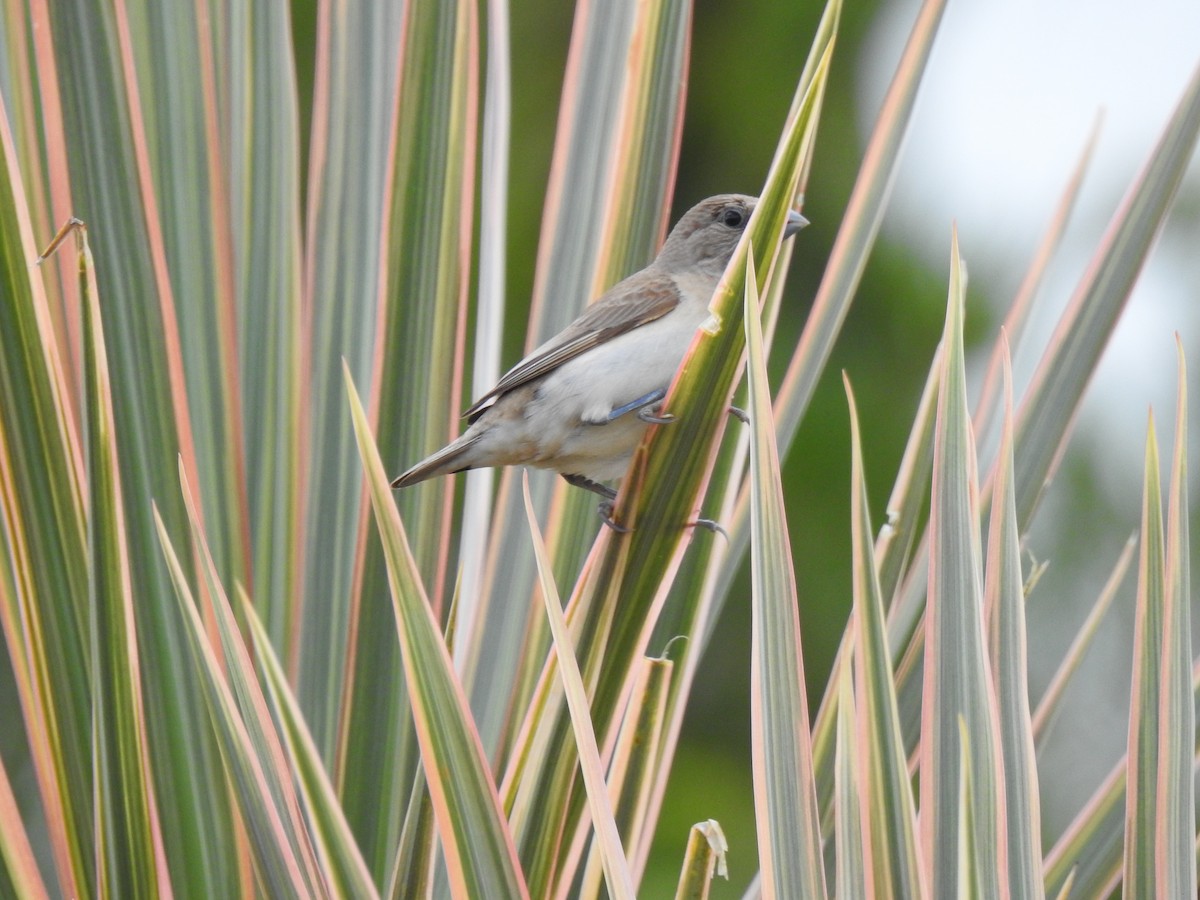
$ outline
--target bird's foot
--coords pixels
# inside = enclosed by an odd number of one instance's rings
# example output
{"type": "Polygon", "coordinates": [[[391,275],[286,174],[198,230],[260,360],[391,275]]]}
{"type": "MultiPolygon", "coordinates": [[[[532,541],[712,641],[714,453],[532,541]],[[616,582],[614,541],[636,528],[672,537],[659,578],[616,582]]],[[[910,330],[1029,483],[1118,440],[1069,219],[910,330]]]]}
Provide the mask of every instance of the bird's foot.
{"type": "Polygon", "coordinates": [[[603,420],[596,424],[609,424],[624,415],[636,410],[639,418],[648,423],[663,424],[673,421],[674,417],[663,413],[659,409],[661,402],[666,394],[666,390],[661,388],[611,410],[603,420]]]}
{"type": "Polygon", "coordinates": [[[728,407],[728,413],[732,416],[740,421],[744,425],[749,425],[750,421],[748,413],[744,410],[738,407],[732,405],[728,407]]]}
{"type": "Polygon", "coordinates": [[[631,532],[631,528],[622,525],[615,521],[612,516],[614,508],[614,500],[604,500],[598,506],[597,510],[603,524],[619,534],[627,534],[631,532]]]}
{"type": "Polygon", "coordinates": [[[570,474],[562,474],[563,479],[573,486],[582,488],[600,496],[602,500],[597,509],[603,523],[617,533],[629,533],[632,529],[621,525],[612,518],[617,491],[612,488],[592,480],[582,475],[570,474]]]}
{"type": "Polygon", "coordinates": [[[648,406],[644,407],[637,412],[637,417],[641,420],[649,424],[669,424],[675,421],[675,415],[661,411],[661,404],[656,404],[653,406],[648,406]]]}
{"type": "Polygon", "coordinates": [[[730,536],[724,527],[714,520],[703,518],[699,518],[687,524],[690,527],[702,527],[715,534],[719,534],[725,538],[728,543],[730,536]]]}

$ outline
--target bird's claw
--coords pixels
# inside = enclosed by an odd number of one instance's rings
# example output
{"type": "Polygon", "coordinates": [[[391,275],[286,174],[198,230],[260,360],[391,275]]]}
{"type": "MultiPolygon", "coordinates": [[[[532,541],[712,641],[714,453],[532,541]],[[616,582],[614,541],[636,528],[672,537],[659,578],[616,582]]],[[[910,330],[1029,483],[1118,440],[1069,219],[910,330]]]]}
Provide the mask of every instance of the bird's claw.
{"type": "Polygon", "coordinates": [[[600,421],[590,424],[605,424],[613,422],[622,416],[635,411],[639,419],[648,423],[657,424],[665,424],[675,418],[669,414],[660,414],[661,402],[666,394],[665,388],[659,388],[632,401],[610,410],[606,417],[600,421]]]}
{"type": "Polygon", "coordinates": [[[728,407],[728,413],[738,420],[744,425],[749,425],[750,421],[748,413],[744,410],[738,407],[732,405],[728,407]]]}
{"type": "Polygon", "coordinates": [[[640,420],[649,424],[669,424],[674,422],[676,418],[674,415],[661,411],[660,407],[652,407],[648,406],[639,410],[636,414],[640,420]]]}
{"type": "Polygon", "coordinates": [[[713,520],[704,518],[698,518],[688,524],[692,527],[702,527],[713,533],[722,535],[728,543],[730,537],[726,529],[717,522],[713,520]]]}
{"type": "Polygon", "coordinates": [[[633,529],[621,525],[612,518],[612,514],[614,509],[614,502],[611,500],[604,500],[598,506],[598,513],[604,525],[608,527],[618,534],[625,534],[630,533],[633,529]]]}

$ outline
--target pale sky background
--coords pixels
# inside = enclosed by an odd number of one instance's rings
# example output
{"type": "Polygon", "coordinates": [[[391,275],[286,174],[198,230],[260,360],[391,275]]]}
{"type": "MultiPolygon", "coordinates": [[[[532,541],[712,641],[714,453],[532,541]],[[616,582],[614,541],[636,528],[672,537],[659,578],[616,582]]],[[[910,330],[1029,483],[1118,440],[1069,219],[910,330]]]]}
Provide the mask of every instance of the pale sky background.
{"type": "MultiPolygon", "coordinates": [[[[884,230],[936,270],[948,272],[950,223],[957,222],[961,249],[970,273],[969,306],[986,300],[1007,309],[1100,112],[1104,114],[1100,140],[1063,248],[1049,270],[1025,351],[1015,359],[1018,393],[1032,372],[1043,345],[1128,186],[1142,167],[1194,70],[1200,63],[1200,2],[1175,0],[1140,2],[1012,0],[989,3],[950,3],[926,74],[884,230]]],[[[1073,452],[1091,452],[1122,523],[1092,536],[1093,523],[1074,520],[1069,485],[1053,485],[1031,535],[1032,550],[1052,567],[1029,601],[1031,687],[1036,698],[1115,561],[1124,536],[1138,528],[1147,408],[1154,406],[1160,450],[1169,461],[1176,379],[1174,332],[1180,331],[1190,367],[1192,496],[1198,496],[1200,433],[1200,164],[1194,158],[1166,230],[1156,246],[1086,396],[1073,452]],[[1098,555],[1074,572],[1063,561],[1060,534],[1072,531],[1095,543],[1098,555]]],[[[1069,697],[1076,714],[1059,721],[1042,765],[1076,775],[1077,783],[1043,784],[1048,831],[1056,832],[1121,752],[1126,738],[1129,661],[1121,667],[1099,665],[1082,673],[1093,698],[1069,697]],[[1079,754],[1081,743],[1107,746],[1111,755],[1079,754]],[[1072,767],[1069,756],[1091,758],[1072,767]]],[[[920,4],[902,0],[882,12],[859,60],[866,136],[920,4]]],[[[1128,579],[1096,652],[1129,659],[1134,576],[1128,579]]]]}

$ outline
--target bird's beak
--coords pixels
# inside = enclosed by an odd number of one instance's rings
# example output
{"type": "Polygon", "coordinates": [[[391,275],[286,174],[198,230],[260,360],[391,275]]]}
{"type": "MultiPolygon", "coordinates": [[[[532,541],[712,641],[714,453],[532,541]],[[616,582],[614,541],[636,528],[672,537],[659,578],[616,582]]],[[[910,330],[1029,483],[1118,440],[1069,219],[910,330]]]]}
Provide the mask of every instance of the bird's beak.
{"type": "Polygon", "coordinates": [[[783,238],[787,238],[792,236],[809,224],[807,219],[794,210],[790,210],[788,216],[783,234],[783,238]]]}

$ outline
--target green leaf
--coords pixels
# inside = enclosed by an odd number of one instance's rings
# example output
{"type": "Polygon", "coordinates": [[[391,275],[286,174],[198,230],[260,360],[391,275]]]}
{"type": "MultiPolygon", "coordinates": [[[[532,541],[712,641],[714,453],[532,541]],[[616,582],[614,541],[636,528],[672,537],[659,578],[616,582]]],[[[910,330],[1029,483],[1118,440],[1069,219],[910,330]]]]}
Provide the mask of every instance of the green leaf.
{"type": "MultiPolygon", "coordinates": [[[[845,644],[853,654],[858,713],[859,753],[865,760],[859,770],[867,774],[859,787],[865,812],[863,827],[870,839],[864,855],[872,873],[871,883],[877,897],[925,897],[927,877],[920,867],[920,855],[915,831],[916,813],[897,703],[892,661],[886,634],[886,622],[869,513],[857,408],[848,378],[843,376],[850,413],[852,459],[851,468],[851,512],[853,559],[854,618],[852,641],[845,644]]],[[[849,679],[850,664],[842,657],[841,678],[849,679]]]]}
{"type": "Polygon", "coordinates": [[[1043,236],[1038,242],[1035,254],[1013,299],[1001,330],[1001,337],[994,343],[975,409],[974,420],[978,442],[983,445],[997,417],[996,410],[1002,401],[1002,379],[1003,361],[1020,352],[1022,340],[1034,309],[1036,298],[1043,285],[1046,272],[1059,249],[1098,141],[1102,117],[1098,115],[1088,139],[1043,236]]]}
{"type": "MultiPolygon", "coordinates": [[[[161,344],[177,381],[164,380],[156,388],[170,387],[181,449],[208,526],[214,559],[224,581],[251,581],[238,331],[238,278],[225,146],[219,120],[218,71],[231,81],[243,80],[217,64],[209,22],[183,4],[128,3],[113,9],[119,51],[112,61],[121,65],[119,89],[129,93],[131,144],[144,211],[154,285],[163,309],[161,344]]],[[[172,458],[165,454],[154,459],[155,467],[171,468],[172,458]]],[[[148,292],[143,304],[156,297],[148,292]]],[[[163,505],[163,494],[153,496],[163,505]]]]}
{"type": "Polygon", "coordinates": [[[1166,586],[1164,577],[1165,555],[1159,462],[1153,417],[1151,413],[1147,433],[1137,600],[1135,615],[1133,680],[1129,726],[1125,815],[1124,891],[1133,897],[1154,895],[1158,891],[1155,858],[1155,833],[1158,814],[1157,795],[1160,742],[1159,716],[1163,687],[1160,682],[1164,657],[1162,641],[1166,586]]]}
{"type": "Polygon", "coordinates": [[[0,861],[4,862],[0,870],[0,885],[11,891],[12,895],[30,900],[48,900],[50,895],[41,876],[29,837],[22,819],[6,768],[0,759],[0,861]]]}
{"type": "MultiPolygon", "coordinates": [[[[460,426],[473,223],[478,31],[474,4],[419,1],[405,5],[388,195],[384,222],[386,279],[380,302],[378,333],[373,336],[378,358],[367,375],[356,374],[372,402],[380,453],[394,475],[447,441],[460,426]]],[[[339,720],[339,771],[356,773],[343,779],[343,802],[378,881],[392,867],[407,803],[379,804],[379,796],[405,798],[418,762],[391,607],[386,602],[388,577],[380,544],[369,528],[360,538],[365,543],[358,594],[343,609],[354,629],[350,662],[336,655],[326,663],[331,689],[345,667],[350,677],[341,697],[335,690],[326,696],[339,720]]],[[[412,541],[414,559],[439,614],[455,584],[450,544],[454,479],[440,479],[397,492],[395,501],[412,541]]]]}
{"type": "Polygon", "coordinates": [[[725,859],[728,851],[728,844],[718,822],[711,819],[694,825],[690,831],[680,878],[674,900],[707,900],[714,873],[728,878],[725,859]]]}
{"type": "Polygon", "coordinates": [[[976,810],[973,794],[971,742],[966,723],[960,716],[959,723],[961,757],[959,771],[958,831],[956,853],[958,864],[957,889],[953,895],[961,900],[972,900],[981,896],[980,881],[983,874],[980,870],[981,863],[977,836],[972,820],[976,810]]]}
{"type": "Polygon", "coordinates": [[[432,616],[367,420],[346,364],[344,374],[354,429],[367,479],[367,486],[386,560],[397,629],[416,732],[453,891],[464,897],[528,897],[528,892],[521,874],[509,829],[500,808],[490,769],[436,621],[432,616]]]}
{"type": "Polygon", "coordinates": [[[238,0],[220,5],[225,17],[220,39],[213,43],[218,108],[228,110],[219,123],[226,153],[208,148],[209,158],[224,161],[223,181],[228,185],[229,227],[236,281],[236,323],[242,435],[249,528],[251,579],[245,582],[254,597],[256,608],[282,659],[294,665],[298,655],[303,610],[301,586],[303,559],[298,552],[303,491],[300,442],[305,377],[300,365],[302,321],[301,298],[302,265],[301,124],[292,30],[293,16],[285,5],[238,0]]]}
{"type": "MultiPolygon", "coordinates": [[[[834,806],[837,897],[841,900],[860,900],[869,896],[867,890],[867,869],[864,850],[864,827],[871,819],[866,799],[859,789],[858,773],[863,771],[856,729],[857,714],[854,699],[850,666],[845,666],[841,670],[837,687],[837,747],[834,760],[836,802],[834,806]]],[[[886,889],[877,890],[877,897],[886,895],[886,889]]]]}
{"type": "MultiPolygon", "coordinates": [[[[1049,483],[1075,419],[1075,411],[1143,263],[1166,216],[1200,133],[1200,72],[1198,68],[1141,174],[1131,185],[1057,327],[1017,411],[1014,431],[1016,495],[1019,528],[1029,525],[1045,485],[1049,483]]],[[[920,617],[927,586],[918,566],[920,553],[892,615],[892,642],[904,642],[907,655],[919,660],[923,629],[910,630],[920,617]]],[[[901,702],[914,701],[917,688],[912,668],[897,675],[901,702]]],[[[1078,883],[1083,888],[1087,879],[1081,875],[1078,883]]],[[[985,489],[984,500],[990,502],[990,492],[985,489]]]]}
{"type": "Polygon", "coordinates": [[[821,834],[814,783],[796,587],[787,526],[764,351],[758,317],[759,307],[752,254],[748,254],[744,303],[751,427],[751,559],[752,607],[751,690],[752,751],[756,819],[764,897],[826,897],[821,834]]]}
{"type": "Polygon", "coordinates": [[[780,445],[786,453],[798,429],[854,297],[884,215],[919,87],[946,4],[946,0],[926,0],[919,12],[883,104],[864,157],[800,343],[777,393],[776,404],[780,445]]]}
{"type": "MultiPolygon", "coordinates": [[[[674,661],[664,658],[644,658],[641,664],[615,745],[607,779],[611,789],[615,794],[614,815],[636,884],[645,867],[657,823],[657,809],[649,809],[663,732],[666,725],[666,703],[674,672],[674,661]]],[[[584,872],[581,896],[590,896],[598,889],[602,872],[597,843],[593,841],[584,872]]]]}
{"type": "Polygon", "coordinates": [[[78,896],[95,892],[91,742],[88,550],[83,494],[83,460],[62,365],[52,333],[45,290],[36,268],[30,217],[7,116],[0,100],[0,294],[0,430],[0,506],[6,550],[0,554],[0,597],[5,638],[19,694],[60,893],[78,896]]]}
{"type": "Polygon", "coordinates": [[[1188,427],[1186,369],[1182,344],[1177,333],[1178,375],[1175,443],[1173,448],[1167,523],[1162,643],[1163,653],[1159,718],[1159,745],[1156,835],[1157,878],[1166,896],[1190,897],[1197,894],[1196,809],[1193,781],[1196,729],[1192,677],[1193,658],[1191,637],[1190,550],[1188,514],[1188,427]]]}
{"type": "MultiPolygon", "coordinates": [[[[120,481],[126,514],[124,527],[135,607],[150,752],[164,843],[175,880],[206,896],[227,896],[238,890],[240,866],[235,830],[229,828],[230,797],[212,786],[221,782],[219,759],[202,709],[196,675],[187,663],[187,638],[170,604],[149,601],[172,594],[171,578],[163,562],[152,509],[155,504],[169,534],[186,534],[186,516],[178,492],[177,459],[182,455],[193,482],[222,505],[208,510],[233,548],[243,547],[242,515],[223,505],[242,485],[223,482],[236,463],[236,423],[222,415],[204,422],[214,430],[196,437],[188,391],[197,390],[196,401],[220,408],[232,396],[220,361],[188,375],[184,356],[214,333],[211,327],[196,335],[186,354],[178,307],[186,300],[215,315],[221,305],[178,296],[169,247],[180,248],[165,233],[177,225],[172,201],[190,188],[160,196],[160,185],[177,171],[165,171],[155,150],[170,132],[203,158],[216,143],[200,136],[191,117],[207,67],[181,62],[198,59],[182,32],[171,32],[179,46],[155,34],[144,18],[161,9],[87,0],[79,3],[47,5],[52,57],[39,59],[39,69],[53,70],[58,90],[45,92],[44,120],[61,125],[62,146],[51,146],[48,180],[56,186],[55,201],[89,224],[111,377],[115,429],[121,440],[120,481]],[[181,60],[171,78],[189,97],[187,109],[175,109],[163,83],[142,100],[142,87],[150,72],[139,74],[141,62],[156,53],[181,60]],[[207,385],[211,371],[225,393],[200,399],[197,379],[207,385]]],[[[217,192],[199,199],[205,221],[179,225],[186,230],[206,227],[217,192]]],[[[158,20],[166,27],[180,8],[174,7],[158,20]]],[[[194,205],[179,216],[197,216],[194,205]]],[[[194,255],[209,259],[198,245],[194,255]]],[[[188,578],[191,558],[182,563],[188,578]]]]}
{"type": "Polygon", "coordinates": [[[377,892],[347,822],[343,811],[263,623],[256,614],[249,598],[239,589],[239,607],[250,631],[263,697],[270,709],[272,723],[277,723],[279,740],[286,751],[288,768],[296,780],[297,799],[309,824],[314,847],[335,895],[366,898],[376,896],[377,892]]]}
{"type": "Polygon", "coordinates": [[[582,774],[609,895],[616,900],[634,900],[635,888],[618,832],[593,728],[584,683],[578,667],[573,644],[564,619],[548,556],[536,518],[527,477],[523,480],[523,493],[542,589],[542,594],[553,637],[557,668],[562,678],[564,693],[571,716],[582,774]]]}
{"type": "Polygon", "coordinates": [[[1025,596],[1016,513],[1013,460],[1012,385],[1009,359],[1006,353],[1002,355],[1004,414],[997,478],[994,484],[984,601],[988,612],[992,675],[996,687],[1007,838],[1007,873],[1009,889],[1013,895],[1038,900],[1044,897],[1042,869],[1041,811],[1037,768],[1029,706],[1027,641],[1024,610],[1025,596]]]}
{"type": "Polygon", "coordinates": [[[109,896],[152,897],[172,893],[160,829],[149,762],[131,579],[125,529],[125,512],[121,494],[117,444],[104,333],[100,318],[100,303],[85,226],[75,225],[78,239],[85,396],[84,404],[88,483],[89,603],[91,610],[93,762],[97,825],[97,892],[109,896]]]}
{"type": "Polygon", "coordinates": [[[418,765],[414,774],[414,784],[409,793],[408,807],[406,811],[400,841],[385,895],[396,900],[406,900],[411,897],[425,897],[432,891],[434,874],[434,860],[436,845],[436,823],[423,769],[418,765]]]}
{"type": "MultiPolygon", "coordinates": [[[[398,188],[393,179],[393,138],[397,125],[398,81],[403,25],[412,5],[353,0],[337,5],[321,5],[318,17],[304,240],[304,267],[301,284],[302,320],[301,387],[304,415],[298,441],[303,453],[301,519],[298,552],[303,568],[297,693],[310,728],[326,763],[338,773],[361,759],[335,759],[335,749],[345,725],[343,703],[353,638],[350,628],[358,612],[354,584],[365,556],[360,550],[370,531],[361,496],[362,472],[350,430],[341,369],[347,364],[357,383],[367,385],[372,410],[380,399],[380,319],[385,271],[383,255],[391,197],[398,188]]],[[[381,879],[400,826],[393,821],[387,851],[366,840],[366,856],[376,878],[381,879]]],[[[375,827],[362,823],[352,807],[349,816],[360,835],[375,827]]],[[[396,668],[376,673],[383,684],[396,683],[396,668]]],[[[370,631],[371,638],[391,641],[391,627],[370,631]]],[[[393,723],[402,715],[394,706],[386,714],[393,723]]],[[[370,647],[355,650],[369,656],[370,647]]]]}
{"type": "MultiPolygon", "coordinates": [[[[224,762],[247,834],[256,874],[268,892],[281,896],[309,896],[321,890],[307,841],[293,805],[286,801],[291,785],[278,777],[280,756],[275,735],[265,726],[265,717],[244,717],[238,703],[247,697],[238,697],[226,679],[222,662],[210,642],[185,575],[164,523],[156,517],[162,549],[175,587],[176,607],[185,625],[191,653],[224,762]]],[[[223,597],[217,596],[213,603],[220,605],[223,597]]],[[[236,671],[232,680],[239,682],[236,671]]]]}
{"type": "Polygon", "coordinates": [[[999,828],[1002,818],[1003,772],[994,725],[996,713],[984,638],[979,511],[975,450],[967,406],[962,331],[965,286],[956,235],[952,239],[950,287],[943,347],[930,519],[929,592],[925,630],[925,672],[920,757],[923,855],[933,897],[954,896],[970,865],[970,880],[977,881],[980,897],[999,896],[1005,835],[999,828]],[[970,818],[968,844],[978,860],[959,856],[965,816],[970,818]],[[967,765],[970,771],[966,810],[962,793],[967,765]]]}

